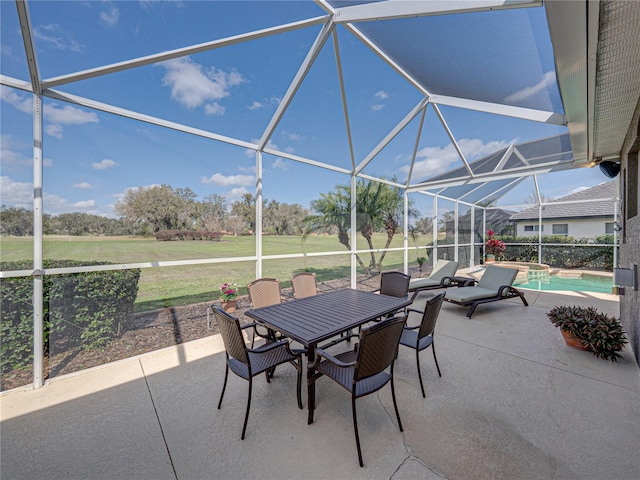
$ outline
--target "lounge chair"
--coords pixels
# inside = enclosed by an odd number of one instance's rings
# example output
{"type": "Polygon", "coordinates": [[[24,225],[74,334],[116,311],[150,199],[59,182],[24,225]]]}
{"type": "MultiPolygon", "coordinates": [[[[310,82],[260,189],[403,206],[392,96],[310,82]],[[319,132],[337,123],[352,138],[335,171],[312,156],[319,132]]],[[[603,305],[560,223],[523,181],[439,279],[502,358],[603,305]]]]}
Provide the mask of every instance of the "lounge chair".
{"type": "Polygon", "coordinates": [[[466,317],[470,318],[479,304],[519,297],[525,306],[529,306],[523,293],[512,286],[518,272],[518,269],[504,268],[490,265],[487,266],[484,274],[476,286],[465,286],[454,289],[451,289],[446,292],[445,301],[464,306],[470,306],[468,311],[466,317]]]}
{"type": "Polygon", "coordinates": [[[438,260],[432,272],[429,277],[411,279],[409,286],[409,293],[413,292],[412,301],[422,291],[452,287],[473,285],[476,281],[471,278],[459,277],[455,277],[459,263],[455,261],[442,260],[438,260]]]}

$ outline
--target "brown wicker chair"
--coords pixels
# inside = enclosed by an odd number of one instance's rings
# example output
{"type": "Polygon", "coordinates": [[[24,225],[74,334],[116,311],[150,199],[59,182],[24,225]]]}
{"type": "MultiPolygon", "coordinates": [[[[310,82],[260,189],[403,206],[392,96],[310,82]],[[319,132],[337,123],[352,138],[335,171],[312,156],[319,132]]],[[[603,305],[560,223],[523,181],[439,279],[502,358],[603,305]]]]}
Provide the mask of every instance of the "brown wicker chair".
{"type": "MultiPolygon", "coordinates": [[[[408,298],[409,287],[411,276],[399,271],[388,271],[381,274],[380,288],[373,291],[379,293],[382,295],[386,295],[401,298],[408,298]]],[[[387,315],[387,318],[391,317],[398,312],[394,312],[387,315]]],[[[402,310],[406,313],[406,308],[402,310]]],[[[379,321],[380,319],[375,320],[379,321]]]]}
{"type": "Polygon", "coordinates": [[[381,273],[381,280],[380,287],[377,291],[381,294],[401,298],[408,298],[409,286],[411,276],[399,271],[388,271],[381,273]]]}
{"type": "MultiPolygon", "coordinates": [[[[316,368],[316,372],[310,381],[314,383],[318,378],[325,375],[335,381],[351,393],[352,413],[359,463],[362,468],[363,463],[358,430],[356,408],[356,399],[374,393],[390,382],[394,407],[400,431],[403,429],[396,401],[393,378],[393,366],[397,353],[399,342],[407,316],[397,316],[372,325],[364,327],[360,333],[357,350],[344,352],[334,356],[321,349],[316,350],[316,360],[312,368],[316,368]],[[385,371],[390,366],[390,372],[385,371]]],[[[313,421],[313,411],[314,405],[310,405],[310,420],[313,421]]]]}
{"type": "Polygon", "coordinates": [[[291,284],[294,298],[297,299],[304,298],[317,295],[318,293],[316,277],[315,273],[311,272],[301,272],[293,275],[291,278],[291,284]]]}
{"type": "Polygon", "coordinates": [[[274,305],[282,302],[282,294],[279,280],[272,278],[261,278],[249,283],[247,287],[249,299],[253,308],[259,308],[274,305]]]}
{"type": "MultiPolygon", "coordinates": [[[[249,382],[246,412],[241,436],[244,440],[250,409],[252,390],[252,378],[261,373],[271,371],[275,366],[289,362],[297,369],[297,395],[298,407],[302,409],[301,393],[302,371],[301,354],[291,350],[288,341],[284,340],[267,344],[255,349],[248,349],[241,329],[252,327],[253,323],[241,327],[237,318],[233,317],[217,307],[212,308],[225,346],[226,362],[224,381],[218,405],[220,410],[226,388],[229,370],[249,382]]],[[[270,376],[266,375],[267,382],[270,382],[270,376]]]]}
{"type": "Polygon", "coordinates": [[[416,326],[405,326],[400,340],[400,344],[416,350],[416,362],[420,384],[422,392],[422,396],[426,398],[421,374],[419,354],[424,349],[431,347],[434,359],[439,376],[442,377],[436,355],[434,343],[434,332],[438,316],[445,296],[443,292],[426,301],[424,310],[411,309],[407,309],[408,313],[414,312],[422,315],[422,319],[420,324],[416,326]]]}
{"type": "MultiPolygon", "coordinates": [[[[247,289],[249,298],[252,308],[260,308],[282,303],[282,294],[279,280],[272,278],[259,278],[247,284],[247,289]]],[[[266,328],[261,325],[257,324],[254,330],[254,335],[252,341],[252,347],[253,347],[256,335],[269,341],[273,341],[285,338],[284,336],[276,336],[275,332],[267,329],[267,333],[262,333],[256,328],[259,326],[266,328]]]]}

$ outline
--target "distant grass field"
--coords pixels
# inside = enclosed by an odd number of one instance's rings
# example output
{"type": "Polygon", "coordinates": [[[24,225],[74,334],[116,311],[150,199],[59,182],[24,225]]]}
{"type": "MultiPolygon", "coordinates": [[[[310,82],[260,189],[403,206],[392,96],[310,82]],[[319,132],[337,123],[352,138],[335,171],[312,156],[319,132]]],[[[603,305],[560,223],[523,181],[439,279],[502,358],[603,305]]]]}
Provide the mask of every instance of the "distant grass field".
{"type": "MultiPolygon", "coordinates": [[[[183,260],[246,257],[255,255],[255,236],[223,236],[220,242],[196,241],[183,241],[161,242],[154,239],[138,237],[101,237],[45,236],[43,247],[44,259],[58,259],[112,263],[141,263],[183,260]]],[[[238,283],[241,294],[246,294],[246,284],[255,278],[255,260],[215,264],[149,268],[142,268],[135,310],[142,311],[214,300],[218,298],[220,285],[226,282],[238,283]]],[[[350,276],[350,258],[345,247],[339,243],[336,236],[309,236],[303,241],[301,236],[263,236],[263,255],[275,255],[324,252],[345,252],[345,255],[332,255],[263,261],[263,276],[281,279],[283,288],[289,286],[289,279],[292,274],[306,270],[315,271],[319,282],[350,276]]],[[[32,258],[33,242],[31,238],[11,237],[2,237],[0,241],[2,261],[28,260],[32,258]]],[[[403,252],[387,252],[382,269],[402,268],[403,252]]],[[[385,247],[386,235],[379,234],[374,237],[374,247],[379,248],[385,247]]],[[[395,235],[391,247],[402,247],[402,235],[395,235]]],[[[414,264],[418,253],[410,252],[410,263],[414,264]]],[[[360,256],[367,265],[371,256],[367,253],[360,256]]],[[[364,242],[358,239],[358,248],[366,248],[364,242]]],[[[427,239],[419,239],[421,245],[427,239]]]]}

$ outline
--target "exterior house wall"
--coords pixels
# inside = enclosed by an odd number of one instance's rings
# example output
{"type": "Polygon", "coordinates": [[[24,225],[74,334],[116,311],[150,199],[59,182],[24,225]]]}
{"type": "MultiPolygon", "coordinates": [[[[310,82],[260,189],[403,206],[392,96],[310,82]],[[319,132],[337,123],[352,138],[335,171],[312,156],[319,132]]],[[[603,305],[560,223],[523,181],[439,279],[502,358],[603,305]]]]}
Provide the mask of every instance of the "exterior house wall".
{"type": "MultiPolygon", "coordinates": [[[[636,265],[640,268],[640,213],[628,219],[629,188],[638,189],[635,196],[636,202],[640,202],[640,178],[638,178],[638,152],[640,148],[640,101],[638,104],[621,152],[621,162],[620,189],[623,202],[624,228],[620,251],[619,266],[623,268],[630,268],[636,265]],[[635,162],[635,178],[629,178],[629,172],[634,170],[634,168],[629,168],[631,162],[635,162]]],[[[638,365],[640,365],[640,285],[637,291],[629,287],[625,287],[625,294],[620,296],[620,320],[627,333],[635,354],[638,365]]],[[[637,205],[634,211],[638,212],[640,209],[637,205]]],[[[640,283],[640,278],[636,278],[636,284],[640,283]]]]}
{"type": "MultiPolygon", "coordinates": [[[[553,235],[553,224],[568,224],[568,236],[575,238],[592,238],[606,234],[606,223],[613,223],[614,219],[612,214],[612,217],[606,219],[602,218],[596,219],[565,219],[543,220],[543,235],[553,235]]],[[[533,225],[535,229],[539,224],[536,220],[528,221],[520,221],[517,221],[517,236],[529,236],[538,237],[538,231],[525,231],[525,226],[533,225]]]]}

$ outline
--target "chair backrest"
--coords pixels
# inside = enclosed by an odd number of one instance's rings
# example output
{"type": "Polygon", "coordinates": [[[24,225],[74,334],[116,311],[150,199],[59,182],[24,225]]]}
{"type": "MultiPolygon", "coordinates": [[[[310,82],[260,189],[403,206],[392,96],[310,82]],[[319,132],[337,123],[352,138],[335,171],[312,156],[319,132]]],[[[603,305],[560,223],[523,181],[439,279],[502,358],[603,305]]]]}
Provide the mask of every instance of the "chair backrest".
{"type": "Polygon", "coordinates": [[[382,272],[381,277],[380,290],[380,294],[401,298],[404,298],[408,296],[409,286],[411,276],[398,271],[389,271],[387,272],[382,272]]]}
{"type": "Polygon", "coordinates": [[[291,282],[294,298],[298,299],[318,295],[316,276],[314,272],[301,272],[293,275],[291,278],[291,282]]]}
{"type": "Polygon", "coordinates": [[[429,277],[431,279],[439,281],[446,277],[451,277],[455,276],[460,262],[439,259],[436,263],[435,267],[429,277]]]}
{"type": "Polygon", "coordinates": [[[407,317],[404,315],[393,317],[363,328],[360,333],[356,364],[353,382],[355,383],[360,380],[370,377],[381,372],[394,362],[403,330],[407,317]]]}
{"type": "Polygon", "coordinates": [[[247,285],[249,299],[253,308],[259,308],[278,304],[282,302],[280,283],[277,279],[271,278],[262,278],[253,281],[247,285]]]}
{"type": "Polygon", "coordinates": [[[487,266],[483,275],[476,286],[497,291],[500,286],[507,285],[511,286],[515,280],[515,279],[519,270],[510,268],[503,268],[492,265],[487,266]]]}
{"type": "Polygon", "coordinates": [[[433,334],[438,316],[445,296],[445,292],[443,292],[430,299],[426,302],[424,311],[419,331],[418,332],[418,340],[419,340],[429,335],[433,334]]]}
{"type": "Polygon", "coordinates": [[[225,349],[229,356],[245,364],[249,362],[244,336],[243,336],[238,319],[230,315],[217,307],[212,307],[213,312],[216,319],[219,330],[223,339],[225,349]]]}

